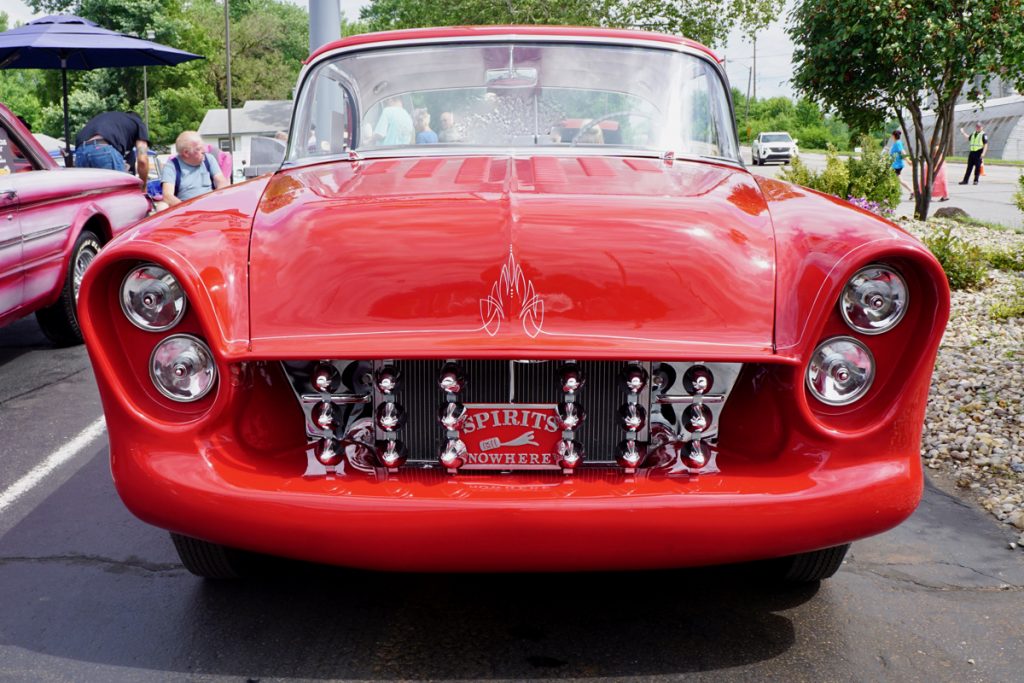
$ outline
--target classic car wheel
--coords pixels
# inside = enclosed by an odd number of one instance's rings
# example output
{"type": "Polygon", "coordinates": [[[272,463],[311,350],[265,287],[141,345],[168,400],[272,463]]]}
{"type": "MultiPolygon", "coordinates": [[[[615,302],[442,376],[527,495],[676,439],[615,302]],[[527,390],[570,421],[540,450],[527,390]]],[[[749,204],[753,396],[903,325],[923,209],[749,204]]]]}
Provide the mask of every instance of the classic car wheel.
{"type": "Polygon", "coordinates": [[[798,583],[806,583],[824,580],[834,575],[840,567],[850,547],[850,544],[838,546],[782,558],[779,562],[778,569],[784,581],[798,583]]]}
{"type": "Polygon", "coordinates": [[[37,311],[36,316],[43,333],[57,346],[67,346],[83,342],[77,312],[77,298],[85,271],[99,253],[101,244],[97,235],[88,230],[83,230],[75,242],[60,297],[53,305],[37,311]]]}
{"type": "Polygon", "coordinates": [[[217,544],[171,532],[170,535],[180,559],[187,570],[197,576],[212,579],[235,579],[251,574],[254,564],[255,555],[217,544]]]}

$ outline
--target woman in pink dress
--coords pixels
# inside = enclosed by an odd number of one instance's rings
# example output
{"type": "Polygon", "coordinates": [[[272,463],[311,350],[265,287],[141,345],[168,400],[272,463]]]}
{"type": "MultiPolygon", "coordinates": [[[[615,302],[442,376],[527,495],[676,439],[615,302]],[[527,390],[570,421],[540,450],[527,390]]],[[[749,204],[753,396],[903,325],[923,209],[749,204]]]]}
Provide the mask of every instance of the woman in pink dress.
{"type": "Polygon", "coordinates": [[[947,184],[945,159],[943,159],[937,168],[932,190],[932,198],[941,202],[949,200],[949,196],[947,184]]]}
{"type": "MultiPolygon", "coordinates": [[[[945,158],[944,157],[938,168],[934,179],[931,196],[933,200],[943,202],[949,200],[949,196],[947,182],[945,158]]],[[[922,181],[928,172],[928,167],[927,163],[922,163],[922,181]]],[[[913,201],[913,194],[911,198],[913,201]]]]}

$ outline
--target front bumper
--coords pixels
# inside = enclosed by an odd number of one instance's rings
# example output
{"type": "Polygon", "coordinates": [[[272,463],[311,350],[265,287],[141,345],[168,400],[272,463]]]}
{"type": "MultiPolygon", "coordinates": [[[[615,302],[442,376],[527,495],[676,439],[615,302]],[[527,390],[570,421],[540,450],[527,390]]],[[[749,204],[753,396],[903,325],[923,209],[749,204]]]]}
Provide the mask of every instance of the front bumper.
{"type": "MultiPolygon", "coordinates": [[[[712,476],[658,475],[645,470],[631,476],[609,469],[585,470],[568,477],[555,473],[461,474],[450,476],[438,470],[403,469],[399,474],[356,474],[309,479],[283,465],[294,458],[280,453],[275,467],[252,467],[252,455],[233,441],[181,438],[154,450],[121,431],[111,433],[113,472],[119,493],[128,507],[143,520],[175,532],[234,547],[315,562],[383,570],[426,571],[553,571],[682,567],[738,562],[787,555],[841,544],[887,530],[909,516],[920,500],[922,477],[917,453],[875,453],[866,461],[863,444],[847,443],[821,464],[819,451],[790,443],[790,453],[768,469],[761,465],[733,465],[729,472],[712,476]]],[[[739,454],[721,453],[722,461],[743,462],[739,454]]]]}

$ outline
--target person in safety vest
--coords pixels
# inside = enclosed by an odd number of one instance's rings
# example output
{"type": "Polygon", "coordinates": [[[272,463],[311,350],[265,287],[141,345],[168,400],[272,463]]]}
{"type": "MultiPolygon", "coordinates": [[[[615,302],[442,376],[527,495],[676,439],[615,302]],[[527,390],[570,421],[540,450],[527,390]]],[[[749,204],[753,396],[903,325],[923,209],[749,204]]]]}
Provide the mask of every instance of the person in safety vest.
{"type": "Polygon", "coordinates": [[[979,181],[979,176],[984,156],[987,151],[988,137],[984,132],[982,122],[977,122],[973,133],[967,134],[961,126],[960,131],[969,142],[969,153],[966,172],[962,181],[958,184],[963,185],[968,184],[968,179],[973,167],[974,173],[974,179],[973,184],[977,185],[979,181]]]}

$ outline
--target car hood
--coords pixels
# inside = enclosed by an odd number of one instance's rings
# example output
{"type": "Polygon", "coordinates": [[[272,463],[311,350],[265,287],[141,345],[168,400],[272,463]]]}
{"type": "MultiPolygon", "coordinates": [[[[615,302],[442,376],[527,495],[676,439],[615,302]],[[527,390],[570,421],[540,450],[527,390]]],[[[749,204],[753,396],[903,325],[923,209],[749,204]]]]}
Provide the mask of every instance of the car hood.
{"type": "Polygon", "coordinates": [[[368,160],[328,163],[283,171],[270,180],[255,216],[250,253],[250,302],[252,350],[270,357],[414,357],[510,354],[514,357],[739,357],[764,355],[772,349],[774,297],[774,242],[765,200],[751,176],[743,170],[711,163],[601,157],[476,157],[368,160]]]}

